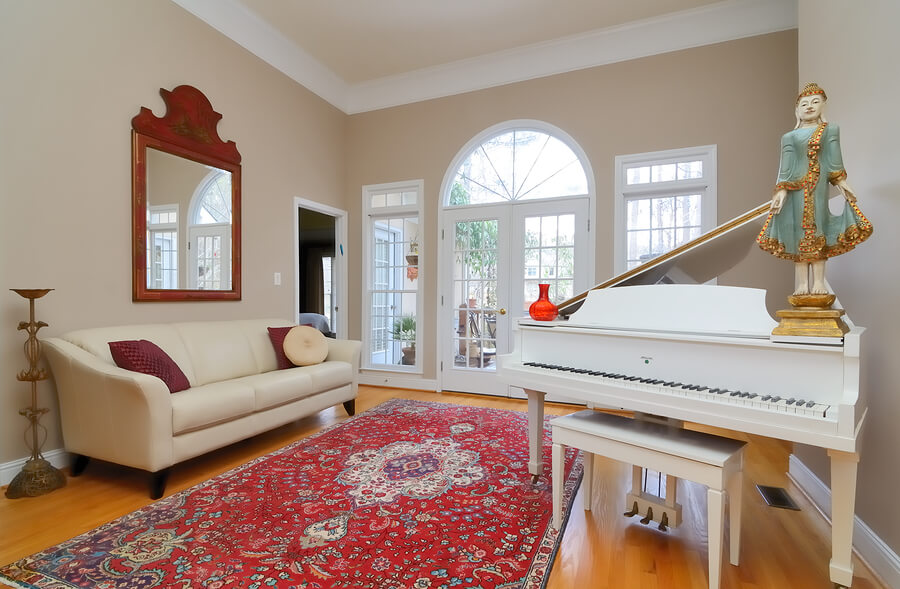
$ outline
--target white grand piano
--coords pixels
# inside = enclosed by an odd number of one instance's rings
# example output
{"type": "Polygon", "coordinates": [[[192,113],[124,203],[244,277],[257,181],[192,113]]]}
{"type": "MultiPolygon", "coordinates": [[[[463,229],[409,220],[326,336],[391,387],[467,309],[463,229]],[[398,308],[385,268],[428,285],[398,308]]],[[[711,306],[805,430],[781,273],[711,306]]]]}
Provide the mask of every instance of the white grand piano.
{"type": "Polygon", "coordinates": [[[850,329],[843,338],[771,340],[770,333],[776,324],[766,310],[764,290],[703,285],[752,249],[768,207],[767,203],[666,254],[612,279],[560,305],[561,318],[548,323],[521,318],[515,331],[513,353],[499,357],[498,376],[508,385],[524,389],[528,399],[530,456],[529,471],[533,476],[542,473],[541,431],[546,393],[602,407],[624,409],[826,448],[831,459],[832,505],[832,555],[829,574],[834,584],[849,587],[852,582],[851,548],[859,451],[858,442],[866,411],[860,367],[862,329],[844,317],[850,329]]]}

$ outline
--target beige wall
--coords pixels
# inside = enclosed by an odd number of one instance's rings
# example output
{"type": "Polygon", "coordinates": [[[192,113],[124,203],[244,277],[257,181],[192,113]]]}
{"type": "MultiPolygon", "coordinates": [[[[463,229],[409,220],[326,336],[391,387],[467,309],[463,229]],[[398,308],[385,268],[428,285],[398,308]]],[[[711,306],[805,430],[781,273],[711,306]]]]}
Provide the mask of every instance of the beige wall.
{"type": "MultiPolygon", "coordinates": [[[[514,119],[535,119],[551,123],[571,135],[586,152],[594,172],[597,191],[595,272],[598,281],[613,275],[612,241],[613,173],[615,155],[711,144],[718,144],[718,217],[723,222],[768,200],[777,171],[780,136],[793,121],[791,105],[796,88],[796,32],[790,31],[641,59],[435,100],[351,116],[349,126],[347,196],[351,217],[350,252],[361,250],[361,185],[422,178],[425,186],[424,228],[421,232],[425,317],[436,317],[437,216],[440,205],[440,186],[451,160],[471,138],[497,123],[514,119]]],[[[722,284],[771,288],[774,309],[782,304],[790,285],[790,268],[754,248],[739,269],[721,278],[722,284]]],[[[419,320],[425,378],[436,378],[435,322],[419,320]]],[[[350,337],[360,337],[361,289],[353,287],[349,304],[350,337]]],[[[350,256],[350,277],[360,276],[359,256],[350,256]]]]}
{"type": "MultiPolygon", "coordinates": [[[[0,0],[0,200],[0,236],[0,464],[29,455],[21,436],[27,423],[17,412],[30,403],[29,387],[15,380],[15,373],[24,367],[23,334],[14,328],[28,313],[27,303],[7,288],[51,287],[57,289],[37,303],[37,316],[51,325],[39,333],[46,337],[82,327],[145,322],[293,315],[294,248],[292,206],[295,195],[343,209],[346,116],[171,2],[127,0],[82,0],[71,2],[0,0]],[[188,83],[202,90],[223,118],[217,129],[223,140],[234,140],[243,157],[243,301],[221,303],[131,303],[130,120],[145,105],[160,117],[165,109],[158,90],[188,83]],[[273,272],[282,272],[283,286],[273,287],[273,272]]],[[[43,421],[50,431],[44,450],[61,447],[52,380],[40,384],[40,404],[53,410],[43,421]]]]}
{"type": "MultiPolygon", "coordinates": [[[[856,512],[895,553],[900,552],[900,513],[895,498],[900,482],[897,453],[900,446],[900,428],[896,425],[900,410],[900,365],[897,361],[897,351],[900,346],[900,314],[897,307],[900,278],[896,270],[900,236],[892,225],[900,218],[900,148],[896,145],[900,131],[895,102],[900,93],[900,78],[896,74],[900,43],[895,29],[900,21],[900,4],[893,0],[873,0],[862,5],[834,0],[821,1],[801,0],[799,6],[799,82],[817,81],[828,93],[826,117],[841,127],[843,157],[850,184],[857,193],[861,210],[871,219],[876,229],[871,239],[856,250],[827,262],[828,280],[854,322],[866,327],[863,343],[868,393],[868,414],[861,447],[856,512]]],[[[828,484],[829,480],[828,462],[823,450],[798,447],[796,454],[828,484]]]]}

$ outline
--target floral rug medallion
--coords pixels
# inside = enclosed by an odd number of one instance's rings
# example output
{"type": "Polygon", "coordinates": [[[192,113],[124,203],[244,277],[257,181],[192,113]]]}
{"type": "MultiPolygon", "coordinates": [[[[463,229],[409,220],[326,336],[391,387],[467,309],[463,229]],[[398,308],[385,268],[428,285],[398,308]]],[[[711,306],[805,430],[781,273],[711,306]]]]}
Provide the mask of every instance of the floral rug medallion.
{"type": "MultiPolygon", "coordinates": [[[[549,472],[533,485],[528,474],[527,415],[519,412],[407,400],[393,400],[194,487],[175,494],[85,534],[0,569],[0,585],[24,588],[205,588],[290,589],[371,588],[383,589],[544,588],[560,536],[549,524],[552,514],[549,472]]],[[[566,458],[565,510],[567,514],[582,474],[580,454],[569,448],[566,458]]],[[[549,430],[545,430],[544,461],[549,464],[549,430]]]]}

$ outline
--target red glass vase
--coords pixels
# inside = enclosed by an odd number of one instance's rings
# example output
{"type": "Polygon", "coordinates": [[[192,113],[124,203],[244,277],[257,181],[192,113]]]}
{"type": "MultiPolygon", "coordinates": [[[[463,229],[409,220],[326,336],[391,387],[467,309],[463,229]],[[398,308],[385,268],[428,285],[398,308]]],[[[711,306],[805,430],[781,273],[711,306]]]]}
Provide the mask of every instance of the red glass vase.
{"type": "Polygon", "coordinates": [[[529,314],[532,319],[539,321],[552,321],[558,317],[558,308],[554,303],[549,300],[548,292],[550,284],[539,284],[539,298],[529,306],[529,314]]]}

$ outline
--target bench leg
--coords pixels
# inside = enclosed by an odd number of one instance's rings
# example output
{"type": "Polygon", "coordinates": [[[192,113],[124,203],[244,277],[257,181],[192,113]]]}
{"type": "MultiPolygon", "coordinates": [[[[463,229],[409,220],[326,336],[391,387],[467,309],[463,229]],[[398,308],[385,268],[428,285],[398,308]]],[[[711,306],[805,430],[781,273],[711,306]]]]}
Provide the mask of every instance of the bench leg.
{"type": "Polygon", "coordinates": [[[584,511],[591,511],[592,495],[593,471],[594,454],[588,451],[582,451],[583,457],[583,471],[582,490],[584,511]]]}
{"type": "Polygon", "coordinates": [[[729,508],[730,547],[729,547],[730,563],[735,566],[739,565],[741,533],[741,514],[742,492],[742,474],[740,466],[736,472],[731,473],[726,483],[726,490],[729,508]]]}
{"type": "Polygon", "coordinates": [[[556,530],[560,530],[562,521],[562,509],[564,468],[565,464],[564,460],[566,446],[554,443],[552,446],[552,470],[551,474],[552,480],[553,525],[556,530]]]}
{"type": "Polygon", "coordinates": [[[709,488],[707,492],[708,502],[708,527],[709,589],[719,589],[721,574],[721,556],[723,540],[723,522],[725,508],[724,493],[720,490],[709,488]]]}

